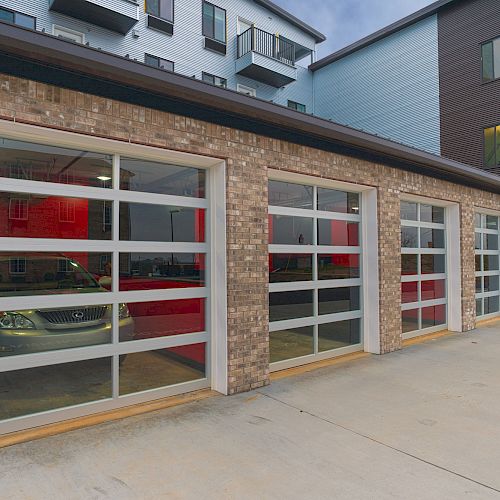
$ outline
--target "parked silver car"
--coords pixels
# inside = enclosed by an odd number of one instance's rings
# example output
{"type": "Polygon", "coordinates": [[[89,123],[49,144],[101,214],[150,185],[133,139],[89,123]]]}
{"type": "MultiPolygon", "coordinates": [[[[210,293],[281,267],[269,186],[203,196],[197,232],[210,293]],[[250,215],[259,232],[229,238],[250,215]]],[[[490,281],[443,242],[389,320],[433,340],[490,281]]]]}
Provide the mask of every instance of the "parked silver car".
{"type": "MultiPolygon", "coordinates": [[[[0,356],[32,353],[94,345],[110,343],[112,338],[112,305],[92,305],[77,307],[57,307],[45,309],[21,310],[0,312],[0,356]]],[[[38,253],[29,255],[29,262],[34,263],[33,268],[44,269],[44,279],[32,284],[33,278],[14,282],[10,279],[7,283],[3,280],[0,285],[0,294],[4,296],[13,295],[27,295],[44,293],[72,293],[107,292],[94,277],[75,260],[57,254],[38,253]],[[50,271],[55,266],[56,272],[50,271]]],[[[134,323],[126,304],[119,304],[119,330],[121,340],[131,340],[134,335],[134,323]]],[[[2,255],[1,260],[9,257],[2,255]]]]}

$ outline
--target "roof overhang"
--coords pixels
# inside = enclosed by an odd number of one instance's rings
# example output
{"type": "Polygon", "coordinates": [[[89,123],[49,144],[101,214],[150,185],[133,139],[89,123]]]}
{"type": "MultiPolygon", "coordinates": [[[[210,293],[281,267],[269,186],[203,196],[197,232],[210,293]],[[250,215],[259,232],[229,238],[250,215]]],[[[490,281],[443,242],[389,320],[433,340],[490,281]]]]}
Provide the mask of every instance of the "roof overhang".
{"type": "Polygon", "coordinates": [[[132,60],[77,44],[65,41],[49,35],[0,22],[0,72],[14,75],[59,86],[166,111],[307,146],[365,159],[406,170],[420,173],[495,192],[500,194],[500,177],[478,169],[322,119],[262,100],[210,85],[195,79],[157,69],[132,60]]]}

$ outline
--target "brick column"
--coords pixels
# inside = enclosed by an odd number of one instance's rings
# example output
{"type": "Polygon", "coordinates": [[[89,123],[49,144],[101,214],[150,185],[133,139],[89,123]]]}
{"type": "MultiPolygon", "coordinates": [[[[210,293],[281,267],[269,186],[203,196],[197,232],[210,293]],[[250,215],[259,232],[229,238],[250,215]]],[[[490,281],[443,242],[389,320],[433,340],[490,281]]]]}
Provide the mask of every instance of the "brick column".
{"type": "Polygon", "coordinates": [[[461,252],[462,284],[462,324],[463,331],[469,331],[475,328],[476,316],[475,293],[475,222],[474,218],[475,212],[472,197],[470,196],[464,197],[460,206],[461,236],[461,252]]]}

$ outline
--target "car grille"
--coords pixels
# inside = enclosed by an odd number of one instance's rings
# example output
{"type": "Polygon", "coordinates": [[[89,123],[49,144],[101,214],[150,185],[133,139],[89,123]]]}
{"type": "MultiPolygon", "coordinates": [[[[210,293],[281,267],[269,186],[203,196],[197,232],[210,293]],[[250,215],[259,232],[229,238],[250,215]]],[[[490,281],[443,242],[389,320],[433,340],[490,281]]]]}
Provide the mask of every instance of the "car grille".
{"type": "Polygon", "coordinates": [[[87,322],[96,321],[103,318],[107,310],[107,306],[97,306],[95,307],[80,308],[74,309],[69,309],[46,311],[38,311],[39,314],[47,321],[53,324],[77,324],[87,322]]]}

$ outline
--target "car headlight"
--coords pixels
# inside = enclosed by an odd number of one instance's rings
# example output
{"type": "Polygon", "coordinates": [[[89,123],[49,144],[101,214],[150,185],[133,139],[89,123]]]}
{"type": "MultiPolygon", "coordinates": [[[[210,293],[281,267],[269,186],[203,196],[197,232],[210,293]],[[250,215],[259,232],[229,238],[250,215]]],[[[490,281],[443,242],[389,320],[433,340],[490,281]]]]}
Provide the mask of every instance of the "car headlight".
{"type": "Polygon", "coordinates": [[[119,318],[120,320],[125,319],[130,317],[130,313],[128,308],[126,304],[125,303],[121,303],[120,305],[119,303],[119,318]]]}
{"type": "Polygon", "coordinates": [[[34,323],[21,314],[13,312],[2,312],[0,315],[0,329],[31,329],[35,328],[34,323]]]}

